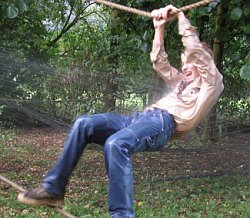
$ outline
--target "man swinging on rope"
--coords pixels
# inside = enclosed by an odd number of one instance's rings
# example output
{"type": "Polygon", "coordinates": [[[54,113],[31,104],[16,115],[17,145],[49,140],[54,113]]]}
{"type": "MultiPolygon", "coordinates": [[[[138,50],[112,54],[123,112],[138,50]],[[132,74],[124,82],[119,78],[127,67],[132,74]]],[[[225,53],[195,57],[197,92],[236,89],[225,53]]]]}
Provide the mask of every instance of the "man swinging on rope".
{"type": "Polygon", "coordinates": [[[170,11],[174,12],[178,9],[170,5],[158,10],[153,10],[152,14],[155,30],[151,59],[153,63],[153,67],[157,71],[167,84],[173,87],[172,92],[141,112],[134,113],[130,116],[109,113],[86,116],[81,116],[76,120],[66,141],[61,155],[54,167],[49,172],[44,179],[42,188],[36,188],[18,195],[18,200],[24,203],[34,205],[48,205],[57,206],[63,204],[65,190],[70,178],[71,174],[88,143],[96,143],[104,145],[105,155],[105,164],[109,179],[108,202],[109,211],[112,218],[129,218],[134,217],[133,200],[133,177],[131,155],[137,152],[148,151],[159,151],[169,140],[173,134],[184,133],[194,128],[208,113],[216,102],[223,89],[222,76],[217,69],[213,60],[211,52],[208,48],[201,43],[194,28],[182,12],[177,13],[178,19],[179,33],[182,37],[182,41],[185,48],[181,56],[182,64],[182,74],[173,68],[168,61],[164,46],[164,26],[170,17],[170,11]]]}

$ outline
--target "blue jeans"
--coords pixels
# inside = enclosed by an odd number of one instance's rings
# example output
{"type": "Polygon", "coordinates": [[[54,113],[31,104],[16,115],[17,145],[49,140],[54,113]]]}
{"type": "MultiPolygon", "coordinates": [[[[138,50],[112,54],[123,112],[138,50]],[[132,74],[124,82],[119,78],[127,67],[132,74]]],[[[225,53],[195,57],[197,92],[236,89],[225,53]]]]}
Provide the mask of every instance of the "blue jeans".
{"type": "Polygon", "coordinates": [[[131,155],[137,152],[148,151],[159,151],[165,145],[172,135],[175,129],[175,124],[171,115],[166,111],[158,109],[149,109],[142,112],[137,112],[129,116],[120,115],[111,113],[81,116],[76,120],[66,141],[61,155],[53,168],[49,172],[45,178],[43,185],[46,190],[53,193],[60,194],[64,193],[72,172],[76,165],[85,148],[88,143],[96,143],[104,145],[105,157],[105,164],[109,179],[108,204],[110,215],[115,218],[121,217],[126,218],[134,217],[133,202],[133,176],[131,155]]]}

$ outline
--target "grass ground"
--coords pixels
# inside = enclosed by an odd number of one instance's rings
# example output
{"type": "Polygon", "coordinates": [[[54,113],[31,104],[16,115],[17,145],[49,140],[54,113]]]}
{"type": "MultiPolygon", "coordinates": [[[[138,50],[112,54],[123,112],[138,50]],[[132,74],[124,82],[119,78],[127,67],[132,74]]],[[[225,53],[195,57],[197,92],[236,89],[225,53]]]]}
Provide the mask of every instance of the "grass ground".
{"type": "MultiPolygon", "coordinates": [[[[140,218],[155,217],[170,217],[219,217],[246,218],[250,217],[250,150],[249,135],[242,135],[238,138],[232,137],[233,139],[206,147],[191,149],[184,149],[174,148],[163,152],[138,154],[133,157],[135,186],[135,205],[136,217],[140,218]]],[[[0,137],[0,173],[4,176],[26,189],[36,187],[41,181],[43,176],[57,158],[62,148],[61,145],[66,137],[65,133],[61,133],[46,129],[36,130],[4,131],[0,137]]],[[[109,217],[107,209],[107,186],[108,180],[104,168],[102,151],[87,149],[80,161],[73,175],[67,191],[65,203],[63,209],[78,217],[101,218],[109,217]]],[[[0,217],[62,217],[54,209],[43,207],[32,207],[19,203],[16,199],[18,192],[8,184],[0,181],[0,217]]]]}

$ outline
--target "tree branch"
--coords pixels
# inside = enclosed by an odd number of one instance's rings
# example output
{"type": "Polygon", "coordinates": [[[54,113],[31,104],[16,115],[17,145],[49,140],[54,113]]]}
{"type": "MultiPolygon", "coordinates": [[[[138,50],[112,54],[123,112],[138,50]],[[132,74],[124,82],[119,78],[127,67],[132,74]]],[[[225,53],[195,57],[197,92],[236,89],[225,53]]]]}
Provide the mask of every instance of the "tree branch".
{"type": "Polygon", "coordinates": [[[47,48],[44,49],[43,52],[46,51],[52,47],[61,39],[63,35],[73,27],[77,22],[85,17],[90,15],[90,14],[94,12],[92,12],[84,15],[83,17],[81,16],[86,9],[91,5],[94,3],[90,3],[82,9],[78,11],[78,12],[75,17],[71,23],[69,23],[70,19],[72,16],[74,9],[74,5],[71,6],[70,12],[64,25],[61,31],[57,36],[57,37],[47,43],[47,48]]]}

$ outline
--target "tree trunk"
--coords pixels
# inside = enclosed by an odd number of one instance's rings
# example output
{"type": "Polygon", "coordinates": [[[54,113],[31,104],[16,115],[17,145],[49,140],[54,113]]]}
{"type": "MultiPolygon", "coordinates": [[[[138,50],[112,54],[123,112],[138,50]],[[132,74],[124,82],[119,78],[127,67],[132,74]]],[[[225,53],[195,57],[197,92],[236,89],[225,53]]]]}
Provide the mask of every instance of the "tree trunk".
{"type": "Polygon", "coordinates": [[[117,39],[117,36],[119,36],[118,20],[119,18],[119,11],[115,9],[113,9],[111,14],[112,20],[111,27],[110,48],[110,56],[109,60],[110,72],[107,73],[107,81],[104,93],[104,106],[103,111],[107,112],[115,110],[116,104],[116,95],[118,87],[118,84],[116,83],[116,79],[118,75],[118,70],[117,72],[118,66],[118,56],[113,54],[117,53],[115,51],[119,43],[117,39]]]}
{"type": "MultiPolygon", "coordinates": [[[[225,35],[223,35],[226,31],[223,30],[226,28],[227,17],[228,7],[229,2],[226,0],[221,0],[217,10],[217,15],[215,31],[215,36],[213,42],[213,50],[214,60],[216,65],[218,69],[222,74],[223,71],[222,66],[223,54],[225,39],[225,35]]],[[[218,127],[216,124],[217,118],[216,107],[215,105],[207,119],[205,125],[205,130],[204,137],[205,141],[213,141],[213,142],[218,140],[218,134],[219,132],[218,127]]]]}

